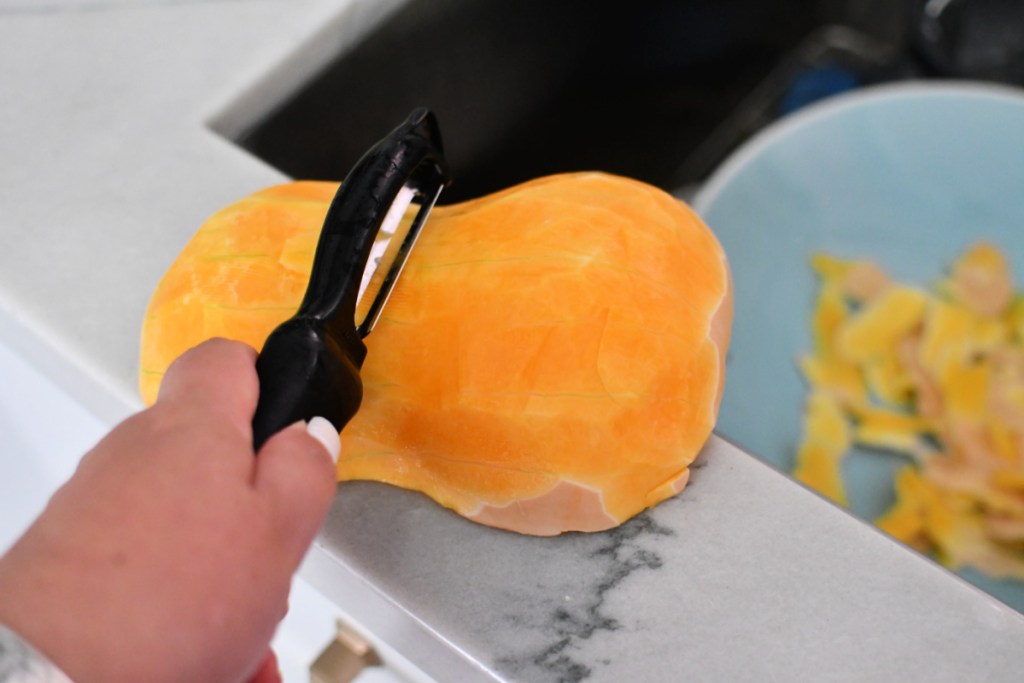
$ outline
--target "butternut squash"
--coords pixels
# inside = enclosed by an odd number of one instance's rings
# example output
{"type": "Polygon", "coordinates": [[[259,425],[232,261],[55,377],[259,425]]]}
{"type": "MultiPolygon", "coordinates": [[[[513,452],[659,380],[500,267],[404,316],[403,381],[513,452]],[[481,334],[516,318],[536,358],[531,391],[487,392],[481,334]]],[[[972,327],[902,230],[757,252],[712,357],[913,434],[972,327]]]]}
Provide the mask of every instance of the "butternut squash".
{"type": "MultiPolygon", "coordinates": [[[[713,429],[722,390],[732,310],[731,282],[724,253],[710,230],[683,203],[644,183],[596,172],[544,177],[470,202],[435,208],[367,346],[362,409],[343,431],[338,480],[370,479],[424,492],[444,506],[480,523],[535,535],[608,529],[683,489],[691,463],[713,429]]],[[[177,355],[206,338],[223,335],[259,347],[271,330],[296,309],[302,296],[323,217],[337,187],[335,183],[297,182],[263,190],[217,213],[203,225],[161,281],[152,298],[143,327],[140,383],[144,400],[153,402],[164,370],[177,355]]]]}

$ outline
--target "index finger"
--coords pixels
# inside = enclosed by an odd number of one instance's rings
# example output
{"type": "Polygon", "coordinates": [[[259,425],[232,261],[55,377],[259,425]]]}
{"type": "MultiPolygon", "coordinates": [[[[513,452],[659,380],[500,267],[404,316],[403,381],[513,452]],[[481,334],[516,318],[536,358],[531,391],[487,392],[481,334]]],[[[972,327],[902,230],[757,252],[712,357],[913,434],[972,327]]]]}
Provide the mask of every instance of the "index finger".
{"type": "Polygon", "coordinates": [[[232,423],[237,422],[251,423],[259,395],[259,383],[255,368],[256,350],[243,343],[221,338],[215,338],[206,341],[187,351],[172,363],[164,377],[160,387],[157,403],[172,402],[187,402],[203,412],[232,423]]]}

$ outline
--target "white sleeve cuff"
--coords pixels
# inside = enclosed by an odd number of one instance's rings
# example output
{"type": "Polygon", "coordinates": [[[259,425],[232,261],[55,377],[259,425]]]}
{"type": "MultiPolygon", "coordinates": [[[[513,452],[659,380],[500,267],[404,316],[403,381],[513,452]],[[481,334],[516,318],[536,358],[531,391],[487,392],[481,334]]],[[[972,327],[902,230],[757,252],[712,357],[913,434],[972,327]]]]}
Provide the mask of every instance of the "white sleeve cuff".
{"type": "Polygon", "coordinates": [[[18,635],[0,623],[0,683],[73,683],[66,675],[43,655],[18,635]]]}

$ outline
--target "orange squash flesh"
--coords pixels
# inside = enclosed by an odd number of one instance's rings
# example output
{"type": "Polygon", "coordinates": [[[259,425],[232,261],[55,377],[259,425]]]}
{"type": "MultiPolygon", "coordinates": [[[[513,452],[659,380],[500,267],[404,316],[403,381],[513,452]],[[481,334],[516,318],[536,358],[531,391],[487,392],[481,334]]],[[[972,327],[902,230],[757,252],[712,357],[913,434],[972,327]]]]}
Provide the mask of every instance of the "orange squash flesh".
{"type": "MultiPolygon", "coordinates": [[[[689,477],[688,467],[712,431],[721,394],[732,309],[731,285],[724,253],[710,231],[685,205],[657,189],[631,180],[595,172],[544,177],[479,199],[434,210],[368,344],[362,408],[343,432],[338,480],[371,479],[422,491],[443,505],[484,524],[537,535],[608,529],[681,490],[689,477]]],[[[140,382],[144,400],[154,401],[162,373],[176,356],[207,337],[224,336],[259,346],[274,327],[293,313],[302,298],[322,220],[337,184],[298,182],[264,190],[219,212],[204,225],[171,267],[154,294],[144,323],[140,382]]]]}

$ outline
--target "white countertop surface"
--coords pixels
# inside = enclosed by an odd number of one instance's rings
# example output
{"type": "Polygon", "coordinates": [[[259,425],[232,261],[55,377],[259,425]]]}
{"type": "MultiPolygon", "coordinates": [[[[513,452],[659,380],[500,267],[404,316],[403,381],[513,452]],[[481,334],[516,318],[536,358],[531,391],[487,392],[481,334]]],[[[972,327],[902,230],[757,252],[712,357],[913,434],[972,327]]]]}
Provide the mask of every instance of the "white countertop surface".
{"type": "MultiPolygon", "coordinates": [[[[362,625],[439,681],[871,680],[1018,681],[1024,664],[1024,618],[800,487],[750,456],[715,437],[685,493],[612,532],[545,539],[521,537],[468,523],[415,494],[368,482],[342,485],[330,518],[304,568],[304,575],[362,625]]],[[[135,391],[139,328],[149,294],[168,265],[205,218],[222,206],[284,177],[209,128],[232,128],[239,113],[265,109],[325,55],[356,39],[397,0],[7,0],[0,5],[0,335],[110,424],[140,406],[135,391]]]]}

